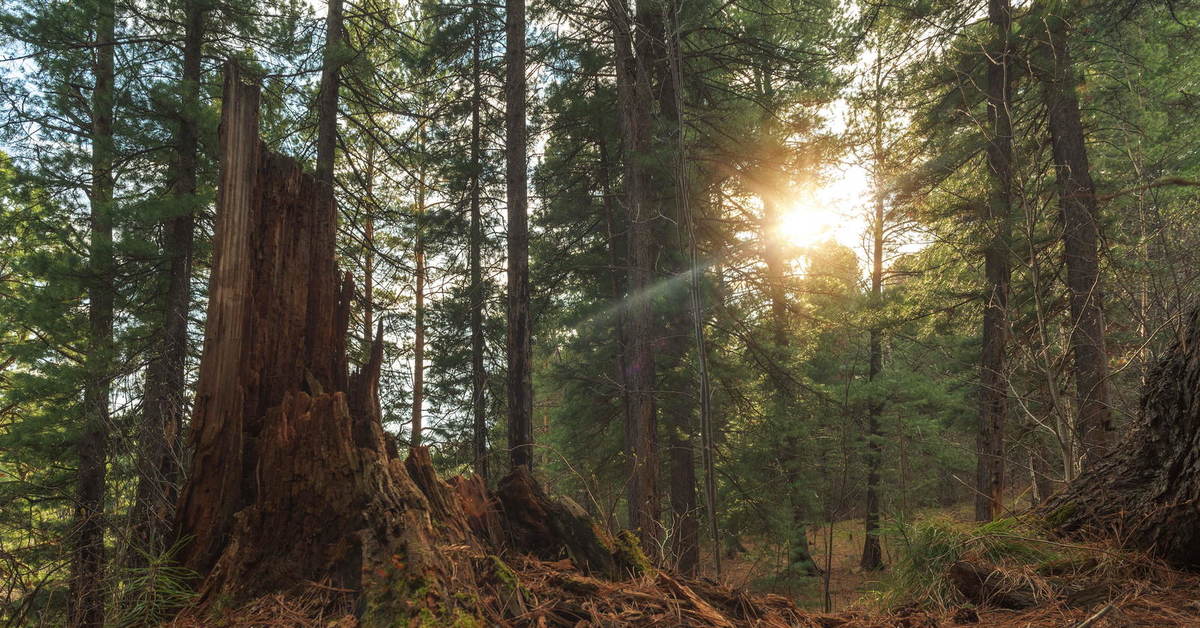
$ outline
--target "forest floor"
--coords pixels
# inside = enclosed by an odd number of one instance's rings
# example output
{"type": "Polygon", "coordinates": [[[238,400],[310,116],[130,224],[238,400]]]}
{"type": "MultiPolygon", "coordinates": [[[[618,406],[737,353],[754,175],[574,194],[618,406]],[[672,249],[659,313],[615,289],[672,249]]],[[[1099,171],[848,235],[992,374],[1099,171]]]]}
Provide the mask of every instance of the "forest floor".
{"type": "MultiPolygon", "coordinates": [[[[798,606],[812,613],[813,623],[828,628],[904,627],[908,628],[971,625],[1010,628],[1163,626],[1200,627],[1200,576],[1176,572],[1151,562],[1123,574],[1114,573],[1111,581],[1100,584],[1107,593],[1094,603],[1072,606],[1060,601],[1042,604],[1026,610],[976,609],[966,605],[938,610],[920,610],[916,605],[889,609],[879,600],[890,572],[864,572],[859,566],[863,537],[861,518],[834,522],[830,547],[830,525],[809,528],[810,547],[822,569],[829,559],[829,597],[831,612],[824,612],[824,578],[778,577],[786,559],[786,549],[748,540],[742,543],[749,550],[725,561],[721,581],[733,587],[780,595],[794,600],[798,606]]],[[[924,517],[935,516],[969,523],[972,505],[965,504],[921,513],[924,517]]],[[[886,535],[883,539],[885,563],[894,564],[897,556],[886,535]]]]}
{"type": "MultiPolygon", "coordinates": [[[[808,529],[809,547],[820,568],[824,570],[828,560],[830,608],[834,611],[865,608],[888,572],[865,572],[859,565],[863,543],[863,523],[861,518],[839,520],[832,525],[832,547],[830,547],[830,525],[812,526],[808,529]]],[[[824,609],[824,578],[777,577],[785,565],[787,547],[770,545],[750,540],[742,540],[747,551],[724,559],[721,581],[736,588],[746,588],[757,592],[774,593],[791,598],[802,608],[817,611],[824,609]]],[[[972,504],[965,502],[951,507],[926,509],[919,513],[921,517],[945,517],[958,521],[969,522],[972,504]]],[[[897,556],[889,535],[881,538],[885,564],[892,564],[897,556]]]]}

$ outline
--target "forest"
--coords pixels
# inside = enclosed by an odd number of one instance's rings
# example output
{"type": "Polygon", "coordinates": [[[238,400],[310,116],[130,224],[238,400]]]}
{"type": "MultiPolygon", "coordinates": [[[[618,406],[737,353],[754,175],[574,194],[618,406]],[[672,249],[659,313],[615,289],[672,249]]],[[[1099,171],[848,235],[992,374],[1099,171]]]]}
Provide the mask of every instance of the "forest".
{"type": "Polygon", "coordinates": [[[0,627],[697,626],[701,627],[1200,626],[1200,17],[1191,0],[0,0],[0,627]]]}

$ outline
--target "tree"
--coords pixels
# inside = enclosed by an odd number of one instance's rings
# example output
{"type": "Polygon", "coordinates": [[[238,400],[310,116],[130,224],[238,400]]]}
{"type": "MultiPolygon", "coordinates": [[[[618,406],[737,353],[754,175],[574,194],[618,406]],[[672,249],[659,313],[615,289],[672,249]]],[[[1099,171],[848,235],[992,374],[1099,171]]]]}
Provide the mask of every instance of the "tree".
{"type": "Polygon", "coordinates": [[[645,26],[654,5],[648,0],[638,1],[632,20],[626,6],[617,0],[609,0],[613,32],[622,130],[626,150],[624,179],[630,256],[629,287],[630,312],[628,322],[630,385],[630,421],[626,429],[626,451],[630,461],[630,480],[628,487],[629,524],[636,532],[644,547],[657,548],[660,508],[657,481],[658,455],[655,398],[655,364],[652,349],[654,319],[650,299],[656,248],[651,224],[655,211],[648,198],[650,181],[644,162],[650,154],[651,106],[653,99],[648,72],[651,40],[645,26]]]}
{"type": "Polygon", "coordinates": [[[532,470],[534,465],[532,424],[533,418],[532,357],[528,256],[527,147],[525,115],[526,82],[525,45],[525,0],[506,0],[506,144],[508,227],[508,321],[507,347],[508,359],[507,389],[510,462],[513,467],[523,465],[532,470]]]}
{"type": "Polygon", "coordinates": [[[208,9],[202,0],[185,0],[183,53],[180,78],[180,116],[175,143],[176,157],[171,192],[177,204],[176,214],[164,221],[163,249],[168,260],[166,271],[167,291],[162,310],[160,347],[147,367],[143,418],[140,430],[139,474],[134,519],[136,543],[141,551],[131,553],[131,558],[139,563],[144,552],[157,555],[165,550],[181,475],[183,422],[186,405],[185,363],[188,351],[188,324],[191,306],[193,253],[199,160],[202,43],[208,9]]]}
{"type": "Polygon", "coordinates": [[[977,450],[979,478],[975,503],[976,520],[989,521],[1001,516],[1006,479],[1004,428],[1008,413],[1008,385],[1005,370],[1007,348],[1012,206],[1012,148],[1010,44],[1011,8],[1007,0],[989,0],[989,22],[994,30],[992,44],[987,52],[987,87],[988,135],[987,160],[990,185],[985,220],[991,236],[983,251],[987,289],[983,318],[979,408],[980,428],[977,450]]]}
{"type": "Polygon", "coordinates": [[[1063,254],[1071,315],[1070,328],[1071,346],[1073,354],[1078,417],[1075,427],[1087,464],[1101,456],[1108,445],[1113,429],[1108,394],[1108,374],[1102,287],[1100,281],[1098,246],[1100,235],[1096,189],[1091,175],[1076,88],[1076,78],[1068,41],[1069,28],[1066,17],[1047,4],[1044,30],[1038,34],[1038,57],[1035,68],[1038,73],[1051,141],[1063,228],[1063,254]]]}
{"type": "Polygon", "coordinates": [[[484,302],[484,286],[482,273],[483,219],[481,212],[482,161],[481,150],[481,115],[483,106],[483,95],[481,83],[481,49],[483,45],[482,21],[483,15],[477,3],[471,5],[471,107],[469,184],[470,226],[469,244],[470,286],[471,390],[475,461],[477,471],[487,483],[489,475],[487,465],[487,432],[485,398],[486,373],[484,366],[484,333],[483,324],[484,302]]]}
{"type": "Polygon", "coordinates": [[[114,44],[116,29],[116,6],[112,1],[102,1],[92,5],[95,33],[94,85],[92,90],[91,183],[89,199],[91,205],[88,292],[88,377],[84,390],[84,427],[77,445],[79,460],[77,475],[71,590],[71,625],[89,628],[103,626],[105,609],[103,584],[106,556],[104,542],[107,457],[110,424],[111,367],[114,349],[113,329],[115,288],[113,247],[114,165],[113,117],[114,113],[114,44]]]}

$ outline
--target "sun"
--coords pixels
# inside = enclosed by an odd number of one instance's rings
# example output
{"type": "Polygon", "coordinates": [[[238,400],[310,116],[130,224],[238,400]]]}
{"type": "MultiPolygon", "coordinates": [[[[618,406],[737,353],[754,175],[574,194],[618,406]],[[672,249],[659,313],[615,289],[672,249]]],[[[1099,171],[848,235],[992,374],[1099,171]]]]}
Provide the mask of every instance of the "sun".
{"type": "Polygon", "coordinates": [[[842,217],[831,208],[818,205],[803,199],[795,202],[780,217],[776,225],[777,235],[781,240],[798,247],[807,248],[832,240],[837,240],[837,231],[842,217]]]}
{"type": "Polygon", "coordinates": [[[860,245],[867,226],[865,211],[870,202],[866,174],[861,168],[851,166],[835,173],[820,185],[797,190],[785,207],[775,226],[777,237],[800,248],[808,248],[832,241],[843,246],[855,248],[860,245]]]}

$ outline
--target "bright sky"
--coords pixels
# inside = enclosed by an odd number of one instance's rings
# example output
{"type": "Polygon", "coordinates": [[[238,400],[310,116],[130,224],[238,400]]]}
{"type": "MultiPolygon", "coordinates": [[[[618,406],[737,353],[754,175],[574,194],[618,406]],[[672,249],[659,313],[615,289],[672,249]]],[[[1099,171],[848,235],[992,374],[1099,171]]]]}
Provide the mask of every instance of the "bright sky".
{"type": "Polygon", "coordinates": [[[780,221],[779,228],[782,234],[798,246],[810,246],[831,240],[857,251],[861,247],[863,234],[866,229],[866,207],[870,192],[870,186],[866,170],[858,164],[849,164],[832,171],[825,182],[818,187],[799,191],[780,221]]]}

